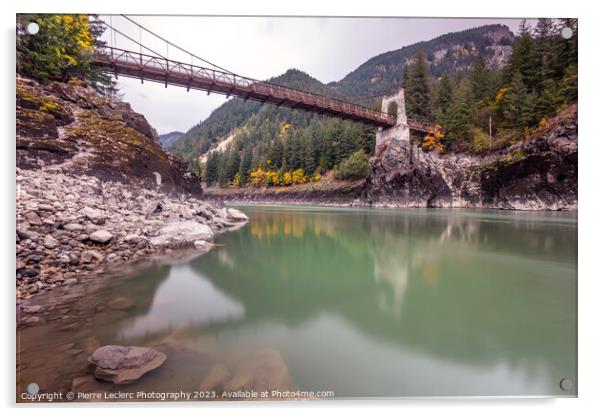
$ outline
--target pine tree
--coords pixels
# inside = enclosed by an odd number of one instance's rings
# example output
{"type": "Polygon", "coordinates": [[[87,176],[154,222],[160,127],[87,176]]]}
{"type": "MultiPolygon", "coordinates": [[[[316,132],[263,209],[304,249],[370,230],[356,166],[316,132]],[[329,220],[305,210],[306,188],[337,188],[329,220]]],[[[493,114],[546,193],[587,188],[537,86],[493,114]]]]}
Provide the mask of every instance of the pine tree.
{"type": "Polygon", "coordinates": [[[519,36],[513,45],[512,52],[505,70],[505,83],[509,84],[516,73],[520,74],[523,81],[528,89],[534,89],[538,82],[537,66],[535,58],[534,45],[534,40],[524,19],[520,27],[519,36]]]}
{"type": "Polygon", "coordinates": [[[451,104],[453,97],[453,89],[451,81],[447,73],[443,73],[443,74],[437,85],[437,90],[435,104],[435,111],[438,119],[443,120],[451,104]]]}
{"type": "Polygon", "coordinates": [[[253,152],[250,143],[247,143],[244,148],[242,154],[238,171],[240,179],[241,186],[245,186],[248,180],[248,176],[252,169],[252,164],[253,152]]]}
{"type": "Polygon", "coordinates": [[[470,90],[472,101],[477,104],[491,95],[491,80],[490,73],[485,66],[484,60],[480,57],[477,57],[468,75],[468,85],[470,90]]]}
{"type": "Polygon", "coordinates": [[[540,92],[543,90],[545,81],[553,78],[555,73],[554,43],[558,35],[558,32],[553,20],[548,18],[540,18],[534,30],[535,40],[535,44],[534,49],[536,60],[537,69],[536,74],[537,81],[535,88],[540,92]]]}
{"type": "Polygon", "coordinates": [[[527,107],[527,99],[529,95],[520,73],[516,72],[513,77],[505,97],[502,111],[505,118],[510,126],[515,127],[521,127],[526,125],[531,115],[530,113],[531,109],[527,107]]]}
{"type": "Polygon", "coordinates": [[[455,92],[452,102],[445,118],[446,140],[464,140],[468,139],[472,122],[471,116],[470,97],[471,92],[465,84],[462,84],[455,92]]]}
{"type": "Polygon", "coordinates": [[[408,71],[408,75],[407,82],[404,81],[405,90],[406,110],[408,116],[416,118],[431,119],[432,115],[430,81],[427,63],[423,52],[419,51],[416,56],[413,64],[408,71]]]}
{"type": "Polygon", "coordinates": [[[561,96],[562,92],[559,83],[552,79],[547,79],[542,84],[543,89],[537,99],[533,109],[533,115],[535,120],[540,120],[544,117],[556,111],[563,102],[565,97],[561,96]]]}
{"type": "Polygon", "coordinates": [[[213,151],[207,155],[207,158],[204,171],[204,179],[206,183],[210,186],[218,180],[219,156],[217,151],[213,151]]]}

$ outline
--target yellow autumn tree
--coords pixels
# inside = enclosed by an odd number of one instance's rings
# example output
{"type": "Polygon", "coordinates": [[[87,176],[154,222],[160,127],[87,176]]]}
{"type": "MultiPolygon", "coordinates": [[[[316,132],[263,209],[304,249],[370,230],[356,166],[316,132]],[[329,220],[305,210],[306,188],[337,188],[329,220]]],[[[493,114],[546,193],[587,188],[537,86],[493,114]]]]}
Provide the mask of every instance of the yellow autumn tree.
{"type": "Polygon", "coordinates": [[[444,153],[445,149],[444,145],[441,143],[444,138],[444,132],[442,126],[436,124],[433,134],[428,134],[424,139],[421,146],[423,150],[428,152],[433,150],[440,154],[444,153]]]}
{"type": "Polygon", "coordinates": [[[99,19],[92,19],[86,14],[23,14],[17,16],[17,72],[43,82],[54,80],[66,82],[72,78],[84,79],[101,92],[114,91],[114,83],[109,75],[105,74],[100,68],[92,64],[93,54],[97,47],[105,44],[99,39],[104,30],[104,25],[99,19]],[[40,29],[36,35],[28,35],[25,29],[30,22],[35,22],[40,29]]]}
{"type": "Polygon", "coordinates": [[[281,184],[285,186],[291,185],[293,182],[293,178],[291,172],[284,172],[282,178],[281,184]]]}
{"type": "Polygon", "coordinates": [[[291,174],[292,178],[292,182],[295,184],[303,184],[307,182],[308,182],[308,180],[302,168],[301,168],[294,170],[291,174]]]}
{"type": "Polygon", "coordinates": [[[251,186],[256,187],[260,187],[264,184],[265,178],[265,172],[262,167],[261,165],[254,170],[249,174],[249,178],[248,182],[251,186]]]}

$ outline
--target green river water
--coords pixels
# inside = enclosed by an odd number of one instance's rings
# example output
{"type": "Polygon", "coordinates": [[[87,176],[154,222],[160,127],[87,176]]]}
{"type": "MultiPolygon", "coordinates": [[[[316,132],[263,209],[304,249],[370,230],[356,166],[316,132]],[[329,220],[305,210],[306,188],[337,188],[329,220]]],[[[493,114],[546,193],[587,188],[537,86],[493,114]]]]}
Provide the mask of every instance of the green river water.
{"type": "Polygon", "coordinates": [[[297,389],[308,391],[332,391],[335,397],[444,396],[576,396],[577,368],[577,215],[569,213],[426,209],[383,210],[292,207],[241,206],[251,219],[243,229],[216,237],[217,248],[186,263],[148,267],[121,278],[95,284],[58,301],[59,291],[54,295],[55,305],[65,305],[60,319],[51,320],[48,325],[23,329],[20,339],[21,384],[40,379],[45,389],[68,389],[71,379],[79,375],[86,359],[85,344],[95,338],[99,344],[169,345],[166,364],[125,389],[187,390],[196,389],[213,362],[229,360],[265,348],[279,352],[297,389]],[[126,311],[105,308],[109,301],[119,295],[134,299],[136,306],[126,311]],[[559,384],[564,377],[573,380],[573,387],[564,392],[559,384]],[[44,363],[33,367],[31,360],[47,357],[44,363]]]}

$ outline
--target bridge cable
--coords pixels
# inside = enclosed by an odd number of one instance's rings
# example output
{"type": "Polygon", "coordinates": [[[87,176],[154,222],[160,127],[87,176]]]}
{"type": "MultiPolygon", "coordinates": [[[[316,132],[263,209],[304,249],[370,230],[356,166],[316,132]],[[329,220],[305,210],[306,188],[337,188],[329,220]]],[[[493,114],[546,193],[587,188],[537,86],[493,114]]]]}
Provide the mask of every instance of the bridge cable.
{"type": "Polygon", "coordinates": [[[229,70],[202,58],[195,54],[186,50],[183,48],[173,43],[154,32],[140,24],[135,21],[129,17],[123,14],[120,15],[123,17],[144,30],[161,40],[181,51],[210,65],[232,75],[243,77],[243,76],[237,74],[229,70]]]}
{"type": "Polygon", "coordinates": [[[143,48],[151,52],[161,58],[168,60],[167,58],[159,53],[148,47],[147,47],[124,33],[115,28],[111,25],[106,23],[107,22],[103,22],[103,23],[115,32],[123,36],[127,39],[133,42],[143,48]]]}
{"type": "MultiPolygon", "coordinates": [[[[120,15],[130,21],[144,30],[155,36],[170,45],[188,54],[192,57],[194,57],[232,75],[243,78],[247,78],[212,63],[176,45],[146,28],[124,15],[120,15]]],[[[103,23],[115,32],[115,45],[117,37],[116,34],[119,34],[143,48],[151,52],[157,56],[164,59],[169,60],[168,58],[132,38],[114,27],[111,24],[103,23]]],[[[331,97],[323,96],[324,98],[348,104],[359,106],[374,112],[386,114],[387,113],[377,110],[375,110],[366,106],[331,97]]],[[[259,82],[270,84],[266,81],[256,81],[259,82]]],[[[112,15],[110,15],[110,21],[112,21],[112,15]]],[[[167,45],[167,47],[167,53],[169,50],[167,45]]],[[[313,94],[317,96],[321,94],[313,94]]]]}

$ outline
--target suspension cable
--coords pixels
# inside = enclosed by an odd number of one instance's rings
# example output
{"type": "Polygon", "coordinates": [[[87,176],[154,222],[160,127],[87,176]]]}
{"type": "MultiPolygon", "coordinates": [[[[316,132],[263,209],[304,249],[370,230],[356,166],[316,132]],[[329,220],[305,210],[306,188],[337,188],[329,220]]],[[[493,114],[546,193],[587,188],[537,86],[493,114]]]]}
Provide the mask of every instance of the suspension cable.
{"type": "Polygon", "coordinates": [[[163,41],[168,45],[170,45],[194,58],[195,58],[212,66],[232,75],[241,76],[229,70],[211,62],[196,55],[171,42],[163,37],[152,31],[143,26],[124,14],[121,14],[121,16],[139,27],[154,36],[163,41]]]}
{"type": "Polygon", "coordinates": [[[111,25],[106,23],[107,22],[102,22],[111,29],[118,34],[119,34],[143,48],[162,58],[167,60],[169,58],[167,58],[159,53],[148,47],[137,41],[131,37],[120,31],[111,25]]]}

